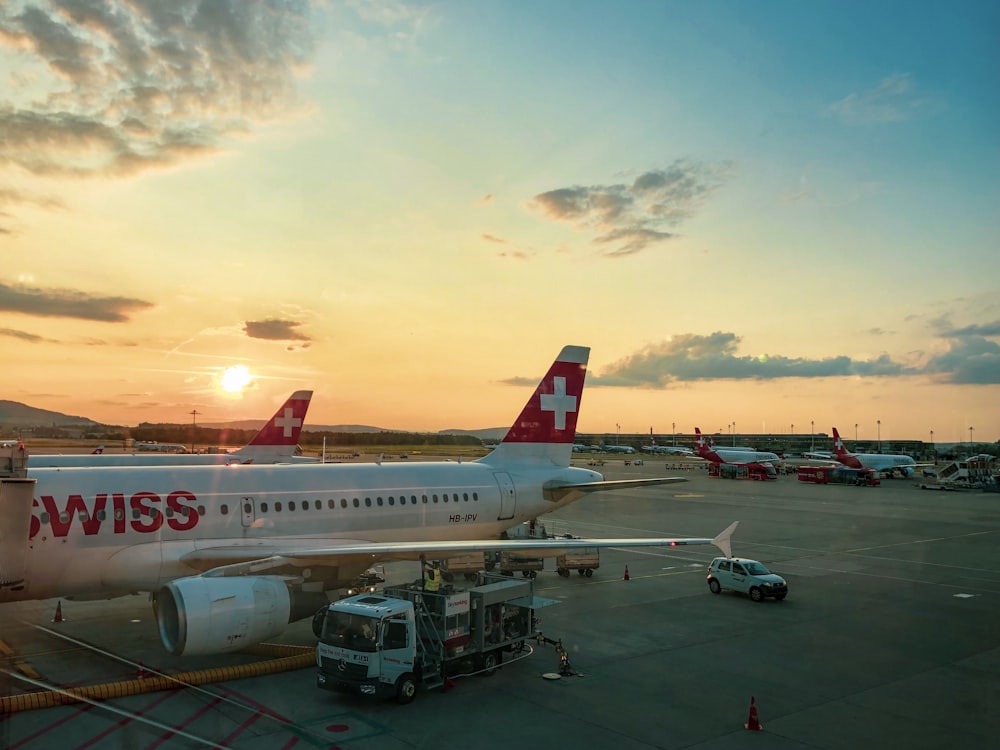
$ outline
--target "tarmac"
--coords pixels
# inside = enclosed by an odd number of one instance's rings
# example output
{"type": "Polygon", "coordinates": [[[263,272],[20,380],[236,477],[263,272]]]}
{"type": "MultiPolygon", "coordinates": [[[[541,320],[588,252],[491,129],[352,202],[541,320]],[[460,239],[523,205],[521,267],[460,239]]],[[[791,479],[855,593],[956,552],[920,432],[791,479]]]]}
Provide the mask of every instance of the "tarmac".
{"type": "MultiPolygon", "coordinates": [[[[312,666],[270,675],[0,715],[0,747],[21,750],[87,748],[341,748],[348,750],[598,748],[614,750],[768,748],[993,748],[1000,728],[1000,494],[921,492],[911,480],[886,480],[876,488],[805,484],[788,475],[769,482],[712,478],[695,469],[684,484],[592,495],[543,520],[550,529],[585,536],[712,536],[738,519],[733,553],[762,561],[789,581],[788,599],[754,604],[745,594],[708,592],[705,567],[718,553],[713,547],[605,549],[593,577],[556,575],[552,560],[536,580],[536,594],[561,601],[541,613],[545,635],[563,640],[576,676],[544,680],[560,666],[553,646],[535,646],[532,656],[505,664],[494,676],[459,679],[450,690],[419,693],[414,703],[374,702],[318,690],[312,666]],[[745,730],[752,695],[763,730],[745,730]]],[[[260,658],[244,654],[179,659],[161,647],[147,597],[138,595],[105,602],[61,602],[62,622],[53,622],[57,600],[0,605],[0,696],[18,696],[44,685],[66,687],[141,680],[163,673],[240,665],[260,658]]],[[[601,467],[609,479],[670,475],[659,460],[628,467],[617,457],[601,467]]],[[[291,625],[279,642],[308,648],[316,644],[308,620],[291,625]]],[[[390,582],[419,577],[416,564],[389,565],[390,582]]]]}

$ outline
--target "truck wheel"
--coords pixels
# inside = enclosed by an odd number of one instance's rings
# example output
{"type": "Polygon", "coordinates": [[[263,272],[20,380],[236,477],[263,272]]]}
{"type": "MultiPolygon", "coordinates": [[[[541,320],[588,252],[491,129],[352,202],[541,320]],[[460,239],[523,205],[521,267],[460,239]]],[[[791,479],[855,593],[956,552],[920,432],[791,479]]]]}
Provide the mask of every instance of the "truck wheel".
{"type": "Polygon", "coordinates": [[[396,689],[396,699],[399,704],[408,704],[414,700],[416,693],[416,683],[412,673],[405,673],[397,680],[396,689]]]}
{"type": "Polygon", "coordinates": [[[454,581],[454,577],[453,573],[447,572],[442,574],[442,577],[444,581],[450,583],[454,581]]]}
{"type": "Polygon", "coordinates": [[[530,576],[530,572],[532,572],[527,570],[522,570],[521,573],[523,575],[521,576],[526,578],[530,576]]]}
{"type": "Polygon", "coordinates": [[[581,576],[585,575],[585,570],[581,568],[582,569],[578,569],[578,574],[581,576]]]}
{"type": "Polygon", "coordinates": [[[528,578],[533,579],[537,578],[537,571],[533,570],[529,571],[528,572],[528,578]]]}
{"type": "Polygon", "coordinates": [[[756,602],[762,602],[765,598],[761,589],[755,586],[750,588],[749,593],[751,599],[756,602]]]}
{"type": "Polygon", "coordinates": [[[502,652],[495,650],[484,653],[482,657],[482,664],[481,668],[484,672],[486,676],[492,676],[496,671],[502,660],[502,652]]]}
{"type": "Polygon", "coordinates": [[[710,591],[714,594],[719,594],[721,591],[721,585],[717,579],[711,578],[713,579],[709,579],[708,584],[710,591]]]}
{"type": "Polygon", "coordinates": [[[464,575],[466,581],[476,581],[478,577],[477,573],[471,572],[466,572],[464,575]]]}
{"type": "Polygon", "coordinates": [[[585,576],[589,578],[593,576],[593,569],[589,568],[585,570],[585,576]]]}
{"type": "Polygon", "coordinates": [[[570,573],[569,569],[563,568],[559,568],[557,571],[558,575],[565,578],[565,577],[569,577],[570,573]]]}

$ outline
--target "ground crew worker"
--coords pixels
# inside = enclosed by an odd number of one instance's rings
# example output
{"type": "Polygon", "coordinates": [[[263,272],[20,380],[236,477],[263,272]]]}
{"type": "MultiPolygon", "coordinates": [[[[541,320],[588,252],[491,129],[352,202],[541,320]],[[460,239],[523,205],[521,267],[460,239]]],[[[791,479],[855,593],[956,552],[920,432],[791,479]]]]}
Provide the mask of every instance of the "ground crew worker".
{"type": "Polygon", "coordinates": [[[439,589],[441,575],[439,567],[439,563],[436,561],[431,564],[425,562],[423,586],[424,591],[430,593],[437,593],[439,589]]]}

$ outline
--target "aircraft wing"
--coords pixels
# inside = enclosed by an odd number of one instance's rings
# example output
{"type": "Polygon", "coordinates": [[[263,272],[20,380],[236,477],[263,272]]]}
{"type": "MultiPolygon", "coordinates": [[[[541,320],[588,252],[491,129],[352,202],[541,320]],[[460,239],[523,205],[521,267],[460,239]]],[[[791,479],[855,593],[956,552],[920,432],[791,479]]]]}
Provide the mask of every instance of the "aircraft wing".
{"type": "Polygon", "coordinates": [[[638,488],[642,487],[684,482],[689,480],[684,477],[664,477],[662,478],[653,478],[626,480],[618,480],[582,483],[573,484],[554,482],[548,484],[543,488],[546,499],[553,501],[562,501],[568,494],[577,496],[594,492],[638,488]]]}
{"type": "Polygon", "coordinates": [[[204,563],[213,560],[219,564],[204,572],[205,576],[232,576],[253,575],[279,568],[298,568],[328,564],[341,564],[348,558],[369,563],[387,560],[418,560],[422,558],[440,559],[480,551],[539,552],[542,557],[558,555],[566,550],[600,547],[665,547],[712,544],[719,548],[727,557],[731,555],[731,537],[737,526],[738,520],[714,538],[677,537],[673,538],[557,538],[506,540],[472,540],[399,542],[331,541],[329,546],[306,548],[291,547],[279,551],[273,547],[243,547],[211,548],[192,553],[191,559],[183,558],[187,564],[204,563]],[[252,559],[246,559],[249,554],[261,555],[252,559]],[[231,562],[239,556],[243,557],[243,561],[231,562]]]}

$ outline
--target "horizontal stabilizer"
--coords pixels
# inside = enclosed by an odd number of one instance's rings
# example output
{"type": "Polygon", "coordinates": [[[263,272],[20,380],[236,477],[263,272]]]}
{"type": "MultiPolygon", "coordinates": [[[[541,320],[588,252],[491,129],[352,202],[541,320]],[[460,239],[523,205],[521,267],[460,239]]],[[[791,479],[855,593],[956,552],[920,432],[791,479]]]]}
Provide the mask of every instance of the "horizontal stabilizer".
{"type": "Polygon", "coordinates": [[[603,481],[572,484],[555,482],[549,484],[544,487],[545,498],[557,502],[563,500],[566,496],[574,493],[578,496],[594,492],[639,488],[649,486],[654,486],[690,481],[684,477],[666,477],[660,478],[603,481]]]}

